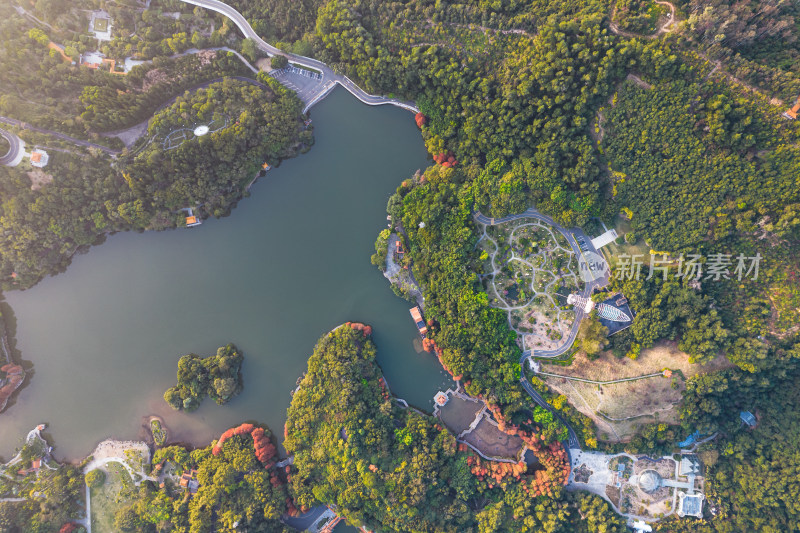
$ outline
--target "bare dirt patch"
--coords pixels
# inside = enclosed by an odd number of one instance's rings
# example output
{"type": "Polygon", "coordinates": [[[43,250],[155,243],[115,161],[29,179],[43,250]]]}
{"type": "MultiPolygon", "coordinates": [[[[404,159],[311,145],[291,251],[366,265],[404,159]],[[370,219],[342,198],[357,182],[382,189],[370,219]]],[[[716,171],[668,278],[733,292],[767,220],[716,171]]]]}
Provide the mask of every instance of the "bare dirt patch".
{"type": "Polygon", "coordinates": [[[142,91],[146,91],[153,86],[159,83],[167,81],[167,74],[162,70],[157,68],[148,71],[145,75],[142,86],[142,91]]]}
{"type": "Polygon", "coordinates": [[[640,380],[604,385],[591,384],[559,378],[548,377],[544,380],[550,388],[566,396],[572,405],[591,418],[598,426],[600,440],[625,442],[635,435],[640,426],[655,422],[678,423],[677,406],[685,389],[685,381],[682,376],[688,378],[699,373],[713,372],[733,366],[724,357],[720,357],[705,365],[695,365],[688,363],[688,356],[677,349],[675,342],[663,342],[643,352],[637,360],[619,359],[608,353],[603,353],[595,362],[579,356],[570,367],[545,366],[544,370],[555,374],[599,381],[608,381],[657,373],[666,368],[673,370],[673,375],[668,378],[659,376],[640,380]]]}
{"type": "Polygon", "coordinates": [[[510,435],[499,430],[498,427],[486,418],[483,418],[473,430],[461,438],[488,457],[492,457],[512,459],[517,460],[524,444],[521,438],[516,435],[510,435]]]}
{"type": "MultiPolygon", "coordinates": [[[[574,321],[574,314],[570,311],[559,311],[554,310],[548,311],[551,315],[555,314],[559,319],[555,320],[541,309],[543,307],[534,307],[523,315],[523,320],[519,323],[518,330],[531,333],[525,335],[524,343],[527,348],[543,350],[549,350],[557,348],[563,344],[563,340],[568,334],[574,321]]],[[[518,343],[522,343],[522,337],[518,337],[518,343]]]]}
{"type": "Polygon", "coordinates": [[[566,367],[545,366],[543,370],[557,374],[599,381],[608,381],[656,373],[666,368],[673,370],[679,370],[688,378],[700,373],[708,373],[734,367],[723,355],[706,364],[700,365],[689,363],[687,354],[677,349],[677,343],[673,341],[663,341],[655,344],[652,348],[644,349],[636,360],[615,357],[611,352],[603,352],[598,359],[591,361],[583,357],[577,357],[571,365],[566,367]]]}
{"type": "Polygon", "coordinates": [[[460,396],[452,395],[447,404],[438,408],[438,413],[440,418],[448,429],[456,435],[458,435],[468,429],[484,406],[483,402],[468,400],[460,396]]]}
{"type": "Polygon", "coordinates": [[[37,190],[41,188],[45,185],[53,181],[53,176],[44,172],[43,170],[37,168],[32,171],[28,171],[27,174],[31,181],[31,190],[37,190]]]}
{"type": "Polygon", "coordinates": [[[609,499],[615,506],[619,507],[620,499],[620,489],[615,487],[610,486],[606,486],[605,493],[606,491],[606,495],[609,499]]]}

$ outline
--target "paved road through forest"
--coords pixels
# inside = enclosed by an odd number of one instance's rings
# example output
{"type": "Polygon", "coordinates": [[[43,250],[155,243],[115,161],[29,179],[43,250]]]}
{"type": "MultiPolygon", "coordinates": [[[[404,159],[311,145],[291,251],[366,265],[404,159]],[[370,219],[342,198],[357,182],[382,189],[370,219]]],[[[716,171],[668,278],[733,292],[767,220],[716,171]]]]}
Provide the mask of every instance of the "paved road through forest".
{"type": "Polygon", "coordinates": [[[232,7],[218,0],[180,0],[186,3],[213,10],[227,17],[236,25],[246,38],[252,39],[259,48],[270,56],[279,55],[284,55],[294,64],[321,72],[322,77],[319,94],[307,103],[305,111],[326,96],[337,84],[343,87],[366,105],[394,105],[408,110],[415,113],[420,110],[411,102],[405,102],[383,96],[371,95],[367,93],[346,76],[336,73],[323,62],[310,58],[285,52],[271,45],[265,41],[256,33],[242,14],[232,7]]]}
{"type": "Polygon", "coordinates": [[[49,135],[69,142],[77,145],[89,148],[95,148],[112,155],[118,155],[121,151],[111,149],[111,148],[87,141],[79,139],[57,132],[50,130],[35,127],[22,121],[7,117],[0,116],[0,123],[5,123],[11,125],[17,126],[21,128],[49,135]]]}
{"type": "Polygon", "coordinates": [[[0,134],[10,145],[8,152],[0,158],[0,165],[8,166],[12,166],[19,162],[20,156],[20,151],[23,150],[23,144],[19,137],[8,131],[0,129],[0,134]]]}

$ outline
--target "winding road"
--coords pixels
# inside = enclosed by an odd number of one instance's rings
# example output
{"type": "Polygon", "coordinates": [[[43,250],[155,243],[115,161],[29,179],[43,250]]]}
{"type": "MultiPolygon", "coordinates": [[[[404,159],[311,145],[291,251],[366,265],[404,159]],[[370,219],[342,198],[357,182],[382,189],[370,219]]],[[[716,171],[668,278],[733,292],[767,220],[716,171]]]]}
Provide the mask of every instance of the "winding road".
{"type": "Polygon", "coordinates": [[[232,7],[218,0],[180,0],[186,3],[212,10],[229,18],[239,29],[245,37],[253,40],[257,47],[270,56],[281,55],[285,56],[294,64],[321,72],[322,76],[320,92],[306,104],[304,112],[321,100],[337,85],[341,86],[362,102],[368,105],[393,105],[415,113],[419,112],[418,108],[412,103],[386,97],[368,94],[346,76],[336,73],[323,62],[310,58],[285,52],[271,45],[265,41],[256,33],[242,14],[232,7]]]}
{"type": "Polygon", "coordinates": [[[0,123],[4,123],[40,133],[46,134],[77,145],[100,150],[112,155],[118,155],[120,151],[111,149],[111,148],[87,141],[79,139],[57,132],[32,126],[19,120],[7,117],[0,116],[0,123]]]}
{"type": "MultiPolygon", "coordinates": [[[[602,257],[591,243],[591,239],[579,228],[567,229],[555,222],[551,217],[544,215],[534,208],[530,208],[524,212],[499,218],[490,218],[476,211],[472,215],[477,222],[486,225],[494,225],[521,219],[535,219],[543,222],[559,231],[567,240],[578,259],[580,271],[591,271],[591,265],[587,262],[585,253],[578,244],[577,239],[581,241],[587,249],[586,252],[598,257],[602,257]]],[[[575,308],[575,319],[571,330],[564,343],[554,350],[524,350],[520,358],[520,365],[524,367],[526,360],[534,356],[548,358],[558,357],[568,351],[574,342],[581,322],[587,315],[583,309],[575,308]]],[[[536,404],[550,411],[568,430],[568,440],[563,443],[568,454],[570,449],[580,449],[580,441],[576,433],[566,421],[533,387],[524,375],[519,379],[523,387],[536,404]]],[[[592,281],[586,281],[581,296],[589,299],[596,288],[605,287],[609,281],[609,273],[607,269],[598,276],[593,275],[592,281]]]]}
{"type": "MultiPolygon", "coordinates": [[[[580,272],[589,271],[589,265],[583,251],[577,243],[576,238],[581,240],[588,247],[588,252],[598,257],[602,257],[592,245],[591,241],[579,227],[568,230],[555,222],[551,217],[544,215],[534,208],[529,208],[525,212],[500,218],[490,218],[476,211],[473,216],[477,222],[486,225],[494,225],[516,220],[532,218],[544,222],[558,231],[566,238],[578,259],[580,272]]],[[[519,364],[524,364],[525,360],[533,356],[547,358],[557,357],[568,351],[574,342],[581,322],[587,315],[582,309],[575,308],[575,320],[568,336],[563,344],[554,350],[525,350],[522,354],[519,364]]],[[[595,288],[603,287],[608,284],[609,279],[608,270],[603,275],[586,282],[580,296],[590,298],[595,288]]]]}
{"type": "Polygon", "coordinates": [[[618,25],[613,20],[616,9],[616,6],[612,11],[610,17],[611,21],[609,25],[610,30],[614,33],[621,36],[631,38],[637,38],[654,39],[667,32],[671,32],[676,21],[676,8],[671,2],[662,0],[654,0],[654,3],[666,6],[670,9],[670,13],[667,22],[656,29],[655,33],[647,35],[636,33],[620,29],[618,25]]]}
{"type": "Polygon", "coordinates": [[[21,161],[24,149],[24,143],[19,137],[12,133],[2,129],[0,129],[0,135],[9,143],[10,147],[8,152],[0,158],[0,165],[7,166],[16,166],[21,161]]]}

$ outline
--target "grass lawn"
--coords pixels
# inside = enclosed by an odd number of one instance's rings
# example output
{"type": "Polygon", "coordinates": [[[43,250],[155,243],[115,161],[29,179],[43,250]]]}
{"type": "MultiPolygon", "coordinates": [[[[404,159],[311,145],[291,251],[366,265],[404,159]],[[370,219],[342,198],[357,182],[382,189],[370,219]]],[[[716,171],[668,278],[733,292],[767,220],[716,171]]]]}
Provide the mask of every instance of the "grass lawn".
{"type": "Polygon", "coordinates": [[[109,19],[99,18],[95,18],[94,21],[94,30],[98,32],[107,32],[109,24],[109,19]]]}
{"type": "MultiPolygon", "coordinates": [[[[643,256],[636,259],[645,265],[649,265],[650,259],[650,247],[645,243],[643,239],[639,239],[633,244],[619,244],[613,242],[603,247],[601,251],[612,270],[619,262],[619,255],[626,255],[631,256],[638,255],[643,256]]],[[[631,231],[631,221],[621,216],[617,216],[616,220],[615,229],[618,235],[622,237],[627,233],[631,231]]]]}
{"type": "Polygon", "coordinates": [[[107,473],[104,485],[91,491],[91,510],[92,530],[96,532],[114,532],[114,515],[121,505],[130,500],[135,489],[133,481],[127,471],[120,463],[112,462],[105,467],[107,473]]]}

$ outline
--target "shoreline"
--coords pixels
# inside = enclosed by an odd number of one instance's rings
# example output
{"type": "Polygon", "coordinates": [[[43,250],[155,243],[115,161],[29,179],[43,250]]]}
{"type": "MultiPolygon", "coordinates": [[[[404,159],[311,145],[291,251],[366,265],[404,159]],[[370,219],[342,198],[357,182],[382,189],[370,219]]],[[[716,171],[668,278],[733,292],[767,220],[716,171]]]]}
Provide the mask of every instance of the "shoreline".
{"type": "Polygon", "coordinates": [[[8,330],[4,316],[0,312],[0,347],[5,363],[0,365],[0,369],[6,374],[0,381],[0,414],[4,412],[13,396],[20,390],[26,381],[27,374],[22,366],[13,359],[8,339],[8,330]]]}

